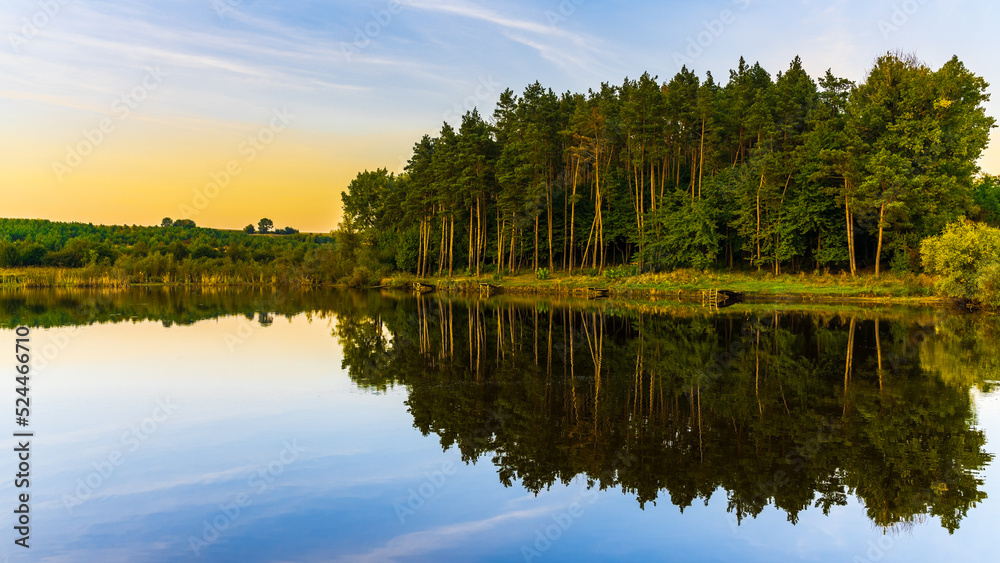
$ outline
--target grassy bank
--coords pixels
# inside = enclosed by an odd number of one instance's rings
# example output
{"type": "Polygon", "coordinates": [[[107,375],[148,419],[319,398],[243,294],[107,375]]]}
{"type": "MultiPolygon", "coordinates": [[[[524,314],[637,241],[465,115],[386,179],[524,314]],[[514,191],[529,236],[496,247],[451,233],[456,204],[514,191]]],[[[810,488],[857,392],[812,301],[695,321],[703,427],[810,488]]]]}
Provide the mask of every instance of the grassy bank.
{"type": "Polygon", "coordinates": [[[446,291],[477,291],[480,283],[495,285],[510,293],[585,294],[588,288],[608,289],[610,294],[632,296],[638,294],[666,298],[695,299],[703,290],[720,289],[741,292],[754,299],[777,301],[787,299],[825,301],[883,301],[925,303],[948,302],[952,300],[938,295],[934,287],[936,278],[927,275],[903,276],[888,274],[876,279],[873,274],[865,274],[853,279],[850,275],[827,274],[797,274],[781,275],[734,272],[708,272],[688,270],[679,270],[669,273],[646,274],[631,276],[595,276],[554,273],[542,280],[532,273],[503,276],[432,278],[417,279],[410,276],[399,276],[383,280],[383,284],[390,287],[404,287],[416,281],[432,285],[446,291]]]}

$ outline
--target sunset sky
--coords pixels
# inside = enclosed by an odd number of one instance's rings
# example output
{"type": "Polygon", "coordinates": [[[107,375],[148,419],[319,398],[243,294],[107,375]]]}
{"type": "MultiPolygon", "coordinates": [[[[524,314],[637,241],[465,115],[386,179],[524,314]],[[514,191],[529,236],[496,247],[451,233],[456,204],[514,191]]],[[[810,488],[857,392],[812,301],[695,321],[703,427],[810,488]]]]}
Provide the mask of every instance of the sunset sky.
{"type": "MultiPolygon", "coordinates": [[[[115,224],[158,224],[163,217],[191,218],[204,227],[239,228],[262,217],[309,232],[329,232],[339,222],[340,193],[359,170],[382,167],[401,172],[414,142],[475,106],[488,115],[503,88],[519,91],[536,80],[558,92],[587,90],[648,72],[666,81],[684,65],[724,81],[741,56],[776,74],[798,54],[813,78],[831,68],[834,73],[860,82],[877,55],[890,51],[912,52],[934,69],[955,55],[994,86],[1000,83],[1000,68],[995,59],[997,7],[987,0],[930,1],[800,0],[796,2],[722,1],[600,2],[596,0],[444,0],[361,1],[307,0],[6,0],[0,3],[0,216],[115,224]]],[[[1000,174],[1000,147],[996,133],[981,164],[985,171],[1000,174]]],[[[987,113],[1000,117],[1000,98],[994,96],[987,113]]]]}

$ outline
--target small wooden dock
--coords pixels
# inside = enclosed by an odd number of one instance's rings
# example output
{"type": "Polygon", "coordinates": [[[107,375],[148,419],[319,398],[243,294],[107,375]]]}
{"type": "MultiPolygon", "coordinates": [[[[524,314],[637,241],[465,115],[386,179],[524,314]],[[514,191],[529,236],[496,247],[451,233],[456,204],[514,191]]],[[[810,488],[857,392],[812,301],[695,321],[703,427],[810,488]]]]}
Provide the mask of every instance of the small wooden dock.
{"type": "Polygon", "coordinates": [[[415,293],[420,294],[429,293],[433,292],[437,289],[435,285],[428,284],[421,282],[413,282],[413,289],[415,293]]]}
{"type": "Polygon", "coordinates": [[[702,306],[712,309],[724,308],[730,306],[743,300],[743,293],[729,290],[722,290],[713,288],[700,291],[702,306]]]}
{"type": "Polygon", "coordinates": [[[610,292],[609,289],[605,288],[587,287],[587,299],[596,299],[605,298],[609,297],[610,292]]]}
{"type": "Polygon", "coordinates": [[[481,297],[487,297],[501,293],[503,288],[500,286],[487,283],[479,283],[480,293],[481,297]]]}

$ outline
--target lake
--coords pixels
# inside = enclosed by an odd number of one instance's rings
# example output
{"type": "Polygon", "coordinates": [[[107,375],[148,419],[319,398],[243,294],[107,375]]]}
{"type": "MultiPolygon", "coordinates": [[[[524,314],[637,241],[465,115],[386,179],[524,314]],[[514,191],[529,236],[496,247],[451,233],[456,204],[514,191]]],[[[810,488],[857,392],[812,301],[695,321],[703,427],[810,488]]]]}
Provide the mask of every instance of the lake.
{"type": "MultiPolygon", "coordinates": [[[[13,352],[18,325],[31,328],[30,550],[18,546],[11,516],[4,553],[13,561],[571,561],[590,560],[777,561],[994,561],[1000,511],[996,455],[1000,441],[1000,400],[993,390],[1000,376],[1000,320],[946,309],[861,306],[739,304],[716,311],[694,304],[642,301],[576,300],[496,296],[487,299],[377,292],[148,288],[125,291],[49,290],[0,292],[0,341],[13,352]]],[[[0,506],[10,514],[22,489],[14,487],[18,438],[5,438],[0,506]]],[[[15,402],[14,359],[7,357],[8,399],[15,402]]]]}

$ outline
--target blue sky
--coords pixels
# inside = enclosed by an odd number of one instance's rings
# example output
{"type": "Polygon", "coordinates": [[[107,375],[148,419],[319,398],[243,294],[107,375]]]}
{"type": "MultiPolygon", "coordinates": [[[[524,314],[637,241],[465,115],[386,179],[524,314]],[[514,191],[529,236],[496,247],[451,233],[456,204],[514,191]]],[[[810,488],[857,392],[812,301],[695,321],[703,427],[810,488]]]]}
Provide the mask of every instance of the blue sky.
{"type": "MultiPolygon", "coordinates": [[[[202,223],[239,228],[244,214],[256,215],[277,179],[285,179],[281,194],[298,203],[268,203],[283,210],[276,222],[321,231],[335,227],[340,192],[359,169],[381,166],[400,171],[414,141],[474,105],[488,115],[503,88],[519,91],[536,80],[558,92],[584,90],[649,72],[667,81],[685,63],[702,75],[707,71],[723,82],[741,55],[775,74],[799,54],[814,78],[830,68],[838,75],[861,81],[876,56],[888,51],[912,52],[934,68],[955,54],[972,70],[996,84],[999,67],[993,59],[996,5],[985,0],[812,1],[604,2],[593,0],[524,1],[418,0],[354,2],[308,0],[6,0],[0,8],[0,115],[6,126],[0,144],[0,189],[11,193],[5,215],[149,224],[176,211],[209,174],[226,164],[241,139],[259,128],[275,108],[286,108],[295,114],[294,124],[254,172],[243,176],[199,218],[202,223]],[[86,131],[113,114],[113,102],[139,85],[150,67],[166,74],[162,87],[149,93],[100,149],[69,176],[54,178],[51,168],[86,131]]],[[[981,163],[988,172],[1000,173],[1000,149],[993,147],[981,163]]],[[[990,102],[990,114],[1000,115],[998,102],[990,102]]]]}

